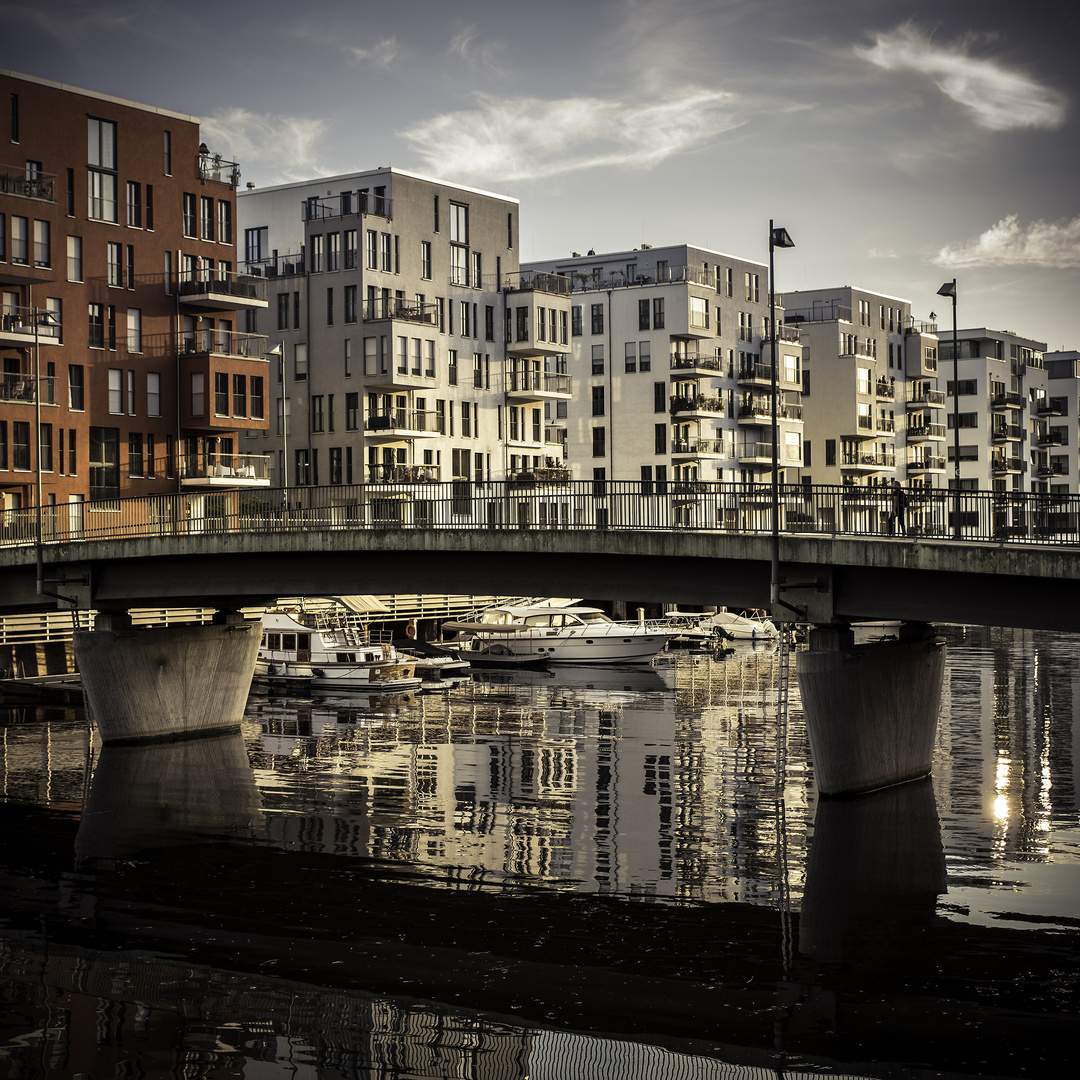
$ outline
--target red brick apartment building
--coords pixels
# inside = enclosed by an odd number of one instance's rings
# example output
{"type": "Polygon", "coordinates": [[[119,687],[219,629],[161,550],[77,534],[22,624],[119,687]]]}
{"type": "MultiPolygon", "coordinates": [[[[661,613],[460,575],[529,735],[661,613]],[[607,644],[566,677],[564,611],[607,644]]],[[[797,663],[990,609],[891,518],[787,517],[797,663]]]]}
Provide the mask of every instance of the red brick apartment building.
{"type": "Polygon", "coordinates": [[[40,491],[43,506],[138,495],[268,485],[265,458],[236,453],[240,431],[265,428],[270,380],[265,338],[253,334],[255,308],[265,307],[265,281],[236,274],[235,198],[239,169],[201,145],[198,122],[190,117],[0,69],[0,496],[3,510],[33,506],[40,491]]]}

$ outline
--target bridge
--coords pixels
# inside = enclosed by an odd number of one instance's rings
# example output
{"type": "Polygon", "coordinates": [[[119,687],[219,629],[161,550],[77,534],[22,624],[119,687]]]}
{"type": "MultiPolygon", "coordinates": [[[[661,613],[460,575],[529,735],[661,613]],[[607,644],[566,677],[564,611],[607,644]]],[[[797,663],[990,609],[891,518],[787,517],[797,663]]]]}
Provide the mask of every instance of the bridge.
{"type": "MultiPolygon", "coordinates": [[[[133,684],[119,738],[143,738],[188,729],[179,713],[201,712],[206,723],[241,713],[259,641],[238,611],[271,603],[277,596],[401,592],[520,593],[738,607],[769,607],[774,525],[771,489],[767,486],[698,481],[684,483],[532,481],[438,483],[420,480],[331,487],[173,494],[7,512],[0,533],[0,609],[25,609],[53,602],[99,612],[95,630],[77,632],[74,645],[88,691],[95,682],[115,698],[122,686],[133,684]],[[132,607],[218,607],[217,626],[135,632],[125,612],[132,607]],[[167,666],[176,673],[166,692],[162,679],[167,666]]],[[[889,729],[906,731],[917,744],[855,787],[878,786],[879,774],[902,780],[926,771],[928,714],[935,725],[943,666],[928,625],[946,621],[1075,631],[1080,623],[1080,498],[1008,492],[931,491],[917,496],[908,508],[905,535],[890,536],[888,489],[785,485],[776,504],[783,618],[825,627],[798,660],[806,712],[844,717],[836,749],[815,754],[819,758],[849,755],[852,716],[861,716],[869,745],[880,742],[883,701],[889,729]],[[843,628],[854,621],[902,620],[906,630],[892,652],[878,649],[869,663],[843,628]],[[857,657],[863,682],[841,690],[840,668],[852,669],[857,657]]],[[[831,791],[851,790],[846,763],[831,791]]]]}

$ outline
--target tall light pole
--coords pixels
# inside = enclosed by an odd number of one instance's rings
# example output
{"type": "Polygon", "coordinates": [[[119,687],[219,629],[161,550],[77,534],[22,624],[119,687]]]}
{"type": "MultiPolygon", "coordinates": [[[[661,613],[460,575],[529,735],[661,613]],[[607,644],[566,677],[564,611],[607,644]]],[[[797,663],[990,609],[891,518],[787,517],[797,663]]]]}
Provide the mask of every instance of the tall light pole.
{"type": "Polygon", "coordinates": [[[288,416],[286,404],[285,381],[285,371],[283,343],[279,342],[275,347],[264,354],[267,358],[272,357],[277,358],[279,379],[282,387],[282,396],[281,401],[282,411],[283,459],[283,506],[287,511],[288,505],[288,450],[287,446],[288,426],[288,416]]]}
{"type": "Polygon", "coordinates": [[[770,597],[770,614],[777,619],[780,598],[779,577],[779,459],[778,436],[778,394],[777,341],[775,293],[774,248],[791,248],[795,246],[785,228],[775,226],[770,218],[769,229],[769,274],[771,370],[771,419],[772,441],[771,488],[772,534],[770,597]]]}
{"type": "Polygon", "coordinates": [[[957,299],[956,278],[944,283],[937,291],[937,295],[952,297],[953,329],[954,406],[953,411],[954,429],[954,537],[960,540],[961,534],[960,512],[961,486],[959,405],[958,350],[957,327],[957,299]]]}

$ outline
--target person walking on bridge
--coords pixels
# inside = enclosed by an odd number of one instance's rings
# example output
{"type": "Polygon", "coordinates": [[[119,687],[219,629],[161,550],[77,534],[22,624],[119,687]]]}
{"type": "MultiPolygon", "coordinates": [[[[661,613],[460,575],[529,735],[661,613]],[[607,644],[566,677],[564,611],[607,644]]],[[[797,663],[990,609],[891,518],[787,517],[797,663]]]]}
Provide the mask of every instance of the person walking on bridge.
{"type": "Polygon", "coordinates": [[[893,535],[898,527],[901,534],[906,535],[906,510],[908,503],[907,493],[898,481],[893,479],[891,489],[891,510],[888,521],[888,529],[889,535],[893,535]]]}

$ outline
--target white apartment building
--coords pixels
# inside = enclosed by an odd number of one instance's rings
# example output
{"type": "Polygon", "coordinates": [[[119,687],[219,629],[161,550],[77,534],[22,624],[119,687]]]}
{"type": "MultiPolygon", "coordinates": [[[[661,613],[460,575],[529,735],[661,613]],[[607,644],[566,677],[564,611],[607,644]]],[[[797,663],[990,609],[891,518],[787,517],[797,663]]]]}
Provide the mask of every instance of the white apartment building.
{"type": "MultiPolygon", "coordinates": [[[[518,272],[518,204],[515,199],[387,168],[243,192],[238,199],[238,219],[247,270],[268,278],[269,308],[252,320],[283,351],[273,383],[275,418],[265,436],[276,461],[275,481],[280,487],[371,482],[405,485],[426,481],[486,481],[554,469],[553,477],[564,471],[561,434],[544,423],[544,407],[571,399],[571,379],[561,369],[570,350],[568,281],[518,272]]],[[[391,516],[402,503],[387,500],[383,509],[391,516]]],[[[417,501],[411,521],[422,522],[423,508],[417,501]]]]}
{"type": "MultiPolygon", "coordinates": [[[[527,270],[558,276],[571,284],[572,328],[569,370],[576,382],[572,400],[549,404],[549,420],[567,425],[567,460],[575,478],[692,482],[696,480],[765,481],[771,474],[772,455],[768,269],[764,264],[689,245],[637,249],[528,263],[527,270]]],[[[803,352],[797,334],[781,329],[778,351],[780,478],[795,482],[802,463],[802,423],[800,409],[803,352]]]]}
{"type": "MultiPolygon", "coordinates": [[[[958,412],[960,435],[960,487],[979,490],[1048,492],[1053,476],[1049,436],[1040,443],[1039,438],[1050,429],[1052,417],[1044,359],[1046,344],[1014,333],[984,328],[958,330],[958,412]]],[[[951,478],[954,456],[953,342],[950,331],[940,331],[941,372],[947,395],[948,452],[951,478]]]]}
{"type": "Polygon", "coordinates": [[[1044,352],[1046,379],[1046,396],[1034,402],[1033,445],[1037,455],[1036,474],[1042,469],[1049,471],[1049,491],[1054,494],[1080,494],[1080,458],[1077,447],[1080,442],[1080,429],[1077,418],[1080,414],[1080,350],[1044,352]]]}
{"type": "Polygon", "coordinates": [[[864,289],[847,287],[790,291],[784,295],[786,327],[799,329],[807,350],[802,403],[805,431],[803,482],[809,483],[876,486],[896,479],[909,486],[938,487],[946,486],[946,397],[938,385],[938,343],[935,324],[913,320],[909,301],[864,289]]]}

